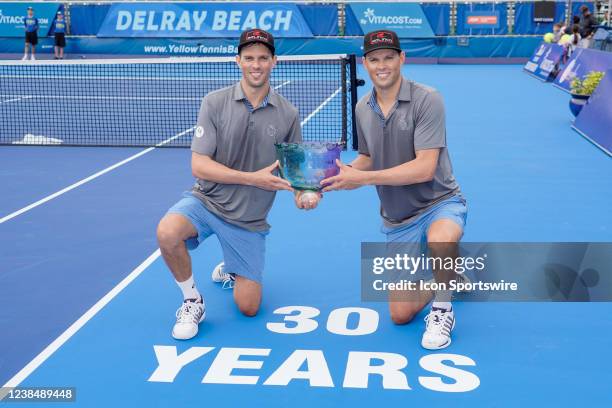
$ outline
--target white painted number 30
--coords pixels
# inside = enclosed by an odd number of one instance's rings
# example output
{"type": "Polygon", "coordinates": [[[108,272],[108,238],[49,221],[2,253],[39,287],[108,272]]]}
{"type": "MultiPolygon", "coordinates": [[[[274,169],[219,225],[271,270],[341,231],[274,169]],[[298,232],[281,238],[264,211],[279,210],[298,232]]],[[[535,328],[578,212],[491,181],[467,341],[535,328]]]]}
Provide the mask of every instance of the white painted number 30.
{"type": "Polygon", "coordinates": [[[278,323],[267,323],[267,327],[270,331],[283,334],[301,334],[313,331],[318,327],[318,322],[312,318],[319,316],[320,312],[318,309],[306,306],[285,306],[275,310],[273,314],[285,315],[284,322],[278,323]]]}
{"type": "MultiPolygon", "coordinates": [[[[355,307],[348,307],[344,308],[335,309],[329,314],[326,327],[329,332],[340,335],[355,336],[372,334],[377,330],[379,321],[379,316],[377,312],[371,309],[355,307]],[[349,327],[349,320],[352,315],[356,318],[356,322],[349,327]]],[[[307,306],[285,306],[275,310],[273,314],[284,315],[284,322],[267,323],[267,327],[270,331],[282,334],[302,334],[314,331],[318,326],[318,322],[314,319],[321,313],[318,309],[307,306]]]]}

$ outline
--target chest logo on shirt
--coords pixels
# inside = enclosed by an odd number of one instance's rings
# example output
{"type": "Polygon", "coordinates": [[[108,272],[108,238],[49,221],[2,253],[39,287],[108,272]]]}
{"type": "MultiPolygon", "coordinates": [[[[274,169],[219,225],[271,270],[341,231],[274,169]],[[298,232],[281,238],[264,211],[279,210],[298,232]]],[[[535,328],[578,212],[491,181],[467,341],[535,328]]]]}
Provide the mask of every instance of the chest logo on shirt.
{"type": "Polygon", "coordinates": [[[398,125],[400,130],[407,130],[409,126],[408,123],[405,118],[404,119],[403,117],[398,120],[398,125]]]}
{"type": "Polygon", "coordinates": [[[278,130],[273,124],[269,124],[266,128],[266,134],[270,137],[275,138],[278,132],[278,130]]]}
{"type": "Polygon", "coordinates": [[[202,126],[197,126],[195,130],[195,135],[198,139],[199,138],[203,137],[204,133],[204,130],[202,126]]]}

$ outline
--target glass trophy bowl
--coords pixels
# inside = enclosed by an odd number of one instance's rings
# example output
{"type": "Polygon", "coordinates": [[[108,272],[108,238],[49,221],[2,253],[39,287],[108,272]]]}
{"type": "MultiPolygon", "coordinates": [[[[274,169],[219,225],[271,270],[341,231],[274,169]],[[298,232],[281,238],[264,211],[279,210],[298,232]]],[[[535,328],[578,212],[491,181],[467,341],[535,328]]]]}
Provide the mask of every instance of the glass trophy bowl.
{"type": "Polygon", "coordinates": [[[280,164],[280,173],[281,177],[290,182],[293,188],[297,190],[303,190],[320,191],[323,187],[319,184],[323,179],[337,175],[339,171],[336,161],[339,157],[344,144],[329,142],[305,142],[303,143],[285,143],[275,144],[277,157],[280,164]]]}

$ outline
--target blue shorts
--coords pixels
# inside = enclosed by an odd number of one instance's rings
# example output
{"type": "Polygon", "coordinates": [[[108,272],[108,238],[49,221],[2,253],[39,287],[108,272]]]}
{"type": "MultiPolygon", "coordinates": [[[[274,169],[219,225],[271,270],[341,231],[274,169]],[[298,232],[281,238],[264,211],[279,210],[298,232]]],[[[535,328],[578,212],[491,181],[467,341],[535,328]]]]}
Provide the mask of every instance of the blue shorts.
{"type": "Polygon", "coordinates": [[[201,201],[190,192],[185,192],[182,199],[169,209],[167,214],[180,214],[189,220],[198,233],[197,237],[191,238],[186,241],[187,249],[193,250],[208,237],[215,234],[219,240],[222,248],[225,265],[225,272],[236,274],[253,281],[261,283],[265,260],[265,238],[269,231],[259,232],[253,232],[229,223],[219,217],[208,210],[201,201]]]}
{"type": "MultiPolygon", "coordinates": [[[[427,232],[431,224],[436,221],[442,219],[448,219],[454,222],[464,230],[467,218],[467,208],[465,200],[461,196],[455,195],[436,204],[421,214],[414,220],[407,224],[396,227],[388,227],[383,225],[382,232],[386,234],[387,240],[387,248],[390,256],[397,253],[407,253],[411,256],[416,257],[427,253],[427,232]],[[407,245],[401,243],[414,243],[414,245],[407,245]]],[[[423,270],[412,276],[410,280],[428,279],[432,271],[423,270]]],[[[399,278],[407,278],[404,274],[399,274],[399,278]]]]}
{"type": "Polygon", "coordinates": [[[414,220],[407,224],[396,227],[391,227],[383,226],[381,231],[387,235],[387,242],[426,242],[429,226],[434,222],[441,219],[448,219],[459,225],[464,230],[467,218],[467,208],[465,200],[462,197],[455,195],[436,204],[421,214],[414,220]]]}

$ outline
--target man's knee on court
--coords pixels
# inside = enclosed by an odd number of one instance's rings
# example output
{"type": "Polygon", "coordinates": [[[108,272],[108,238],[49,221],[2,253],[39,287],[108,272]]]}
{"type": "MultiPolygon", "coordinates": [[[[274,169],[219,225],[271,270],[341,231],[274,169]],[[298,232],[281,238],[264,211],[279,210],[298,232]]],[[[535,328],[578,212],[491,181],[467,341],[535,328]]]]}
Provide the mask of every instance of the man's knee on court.
{"type": "Polygon", "coordinates": [[[234,300],[239,309],[245,316],[252,317],[258,313],[261,301],[261,286],[255,282],[240,276],[236,274],[236,281],[234,287],[234,300]]]}
{"type": "Polygon", "coordinates": [[[411,322],[418,313],[418,311],[410,308],[395,308],[391,307],[390,312],[390,317],[394,324],[399,325],[403,325],[411,322]]]}
{"type": "Polygon", "coordinates": [[[254,317],[258,313],[260,302],[255,300],[242,300],[236,299],[236,303],[241,313],[248,317],[254,317]]]}

